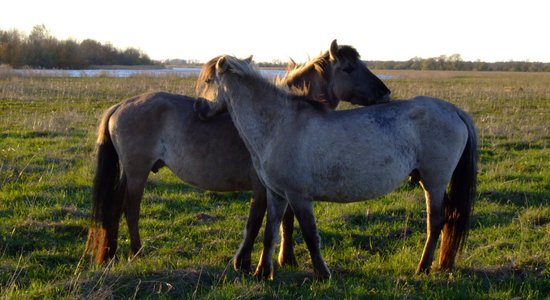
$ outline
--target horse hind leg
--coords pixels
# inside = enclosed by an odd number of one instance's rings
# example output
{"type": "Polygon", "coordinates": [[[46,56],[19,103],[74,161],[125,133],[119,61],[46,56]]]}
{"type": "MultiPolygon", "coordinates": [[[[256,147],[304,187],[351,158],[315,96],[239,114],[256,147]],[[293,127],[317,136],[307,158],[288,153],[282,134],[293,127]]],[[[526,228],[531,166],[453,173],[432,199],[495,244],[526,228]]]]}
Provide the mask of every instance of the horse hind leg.
{"type": "Polygon", "coordinates": [[[109,213],[111,215],[106,219],[110,221],[105,226],[105,237],[106,244],[104,248],[106,257],[110,259],[114,259],[118,246],[119,225],[123,210],[123,207],[126,195],[126,178],[123,173],[121,180],[115,191],[115,197],[119,201],[113,201],[114,207],[113,206],[109,213]]]}
{"type": "Polygon", "coordinates": [[[279,265],[283,266],[285,265],[296,266],[298,265],[294,249],[294,241],[293,237],[294,223],[294,213],[289,205],[285,213],[283,218],[283,222],[280,229],[281,233],[281,245],[279,254],[278,259],[279,265]]]}
{"type": "Polygon", "coordinates": [[[421,180],[420,182],[425,192],[425,196],[427,211],[427,237],[421,259],[416,270],[416,274],[423,273],[429,273],[434,258],[435,248],[436,248],[438,239],[444,224],[444,208],[445,186],[434,188],[427,188],[421,180]]]}
{"type": "Polygon", "coordinates": [[[136,176],[128,177],[124,209],[125,217],[129,231],[130,243],[130,250],[128,259],[132,260],[141,252],[142,246],[139,229],[140,205],[142,198],[147,178],[147,175],[143,176],[136,176]]]}

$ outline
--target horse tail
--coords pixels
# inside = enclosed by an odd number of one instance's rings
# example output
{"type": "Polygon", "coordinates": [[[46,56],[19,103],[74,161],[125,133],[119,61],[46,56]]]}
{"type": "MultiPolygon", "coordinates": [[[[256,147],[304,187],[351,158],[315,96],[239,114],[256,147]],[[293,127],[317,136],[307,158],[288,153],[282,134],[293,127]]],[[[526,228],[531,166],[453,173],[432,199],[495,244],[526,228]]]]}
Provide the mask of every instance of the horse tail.
{"type": "Polygon", "coordinates": [[[117,104],[105,111],[101,119],[98,131],[98,136],[96,144],[96,149],[97,157],[95,175],[93,182],[92,195],[92,211],[91,224],[89,228],[87,244],[85,251],[95,258],[97,264],[104,262],[108,251],[113,252],[109,249],[109,236],[113,233],[107,232],[112,228],[113,222],[119,222],[114,211],[122,209],[122,197],[116,193],[121,183],[119,158],[111,138],[109,131],[109,121],[112,115],[118,108],[121,104],[117,104]]]}
{"type": "Polygon", "coordinates": [[[472,118],[466,113],[457,108],[457,113],[467,127],[468,133],[468,139],[460,159],[454,171],[450,182],[449,189],[444,201],[445,221],[442,233],[442,240],[440,250],[439,263],[440,269],[451,269],[454,265],[456,255],[463,247],[468,234],[471,214],[474,200],[476,196],[477,176],[477,159],[478,159],[477,146],[478,140],[476,130],[472,118]]]}

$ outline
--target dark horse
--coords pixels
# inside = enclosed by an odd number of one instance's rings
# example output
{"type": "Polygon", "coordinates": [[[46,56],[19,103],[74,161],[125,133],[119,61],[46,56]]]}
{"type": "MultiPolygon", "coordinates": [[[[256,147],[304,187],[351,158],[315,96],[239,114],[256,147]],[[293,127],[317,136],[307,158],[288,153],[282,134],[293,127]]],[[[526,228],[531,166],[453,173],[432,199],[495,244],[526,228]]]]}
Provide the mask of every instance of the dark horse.
{"type": "Polygon", "coordinates": [[[346,203],[379,197],[396,189],[410,173],[415,173],[425,193],[427,212],[427,240],[416,272],[429,272],[439,236],[442,235],[439,259],[439,267],[447,270],[454,266],[455,258],[468,233],[471,210],[476,191],[477,163],[477,135],[473,121],[469,115],[452,104],[435,98],[419,97],[406,101],[397,101],[350,110],[336,111],[321,109],[307,100],[279,88],[266,80],[249,64],[230,56],[223,56],[216,63],[216,84],[219,90],[216,101],[224,102],[250,154],[256,172],[267,189],[268,209],[263,251],[255,275],[267,278],[273,278],[272,254],[280,223],[287,205],[291,206],[298,220],[311,257],[315,273],[322,278],[330,277],[330,272],[323,259],[312,204],[314,200],[346,203]]]}
{"type": "MultiPolygon", "coordinates": [[[[97,164],[93,187],[93,221],[89,231],[87,248],[99,263],[115,256],[120,218],[124,213],[129,230],[130,240],[130,257],[136,255],[142,247],[138,226],[140,204],[149,172],[156,172],[165,165],[184,182],[202,189],[214,191],[254,191],[243,242],[235,257],[234,265],[236,269],[250,269],[252,247],[262,222],[266,209],[266,191],[257,176],[250,160],[249,154],[231,120],[227,114],[207,123],[201,122],[194,113],[194,106],[198,103],[196,98],[161,92],[156,92],[133,97],[111,107],[104,112],[98,129],[97,150],[97,164]]],[[[335,54],[331,59],[328,52],[289,73],[281,82],[294,90],[304,89],[305,93],[326,100],[335,107],[341,99],[364,105],[388,101],[390,92],[384,84],[368,70],[353,47],[337,45],[335,40],[330,47],[335,54]],[[346,72],[339,71],[345,64],[346,72]]],[[[214,73],[217,58],[205,65],[197,84],[197,89],[201,95],[208,98],[212,84],[204,85],[214,73]]],[[[281,250],[281,263],[295,263],[291,239],[281,250]]],[[[292,236],[293,215],[289,211],[288,223],[285,235],[292,236]]]]}

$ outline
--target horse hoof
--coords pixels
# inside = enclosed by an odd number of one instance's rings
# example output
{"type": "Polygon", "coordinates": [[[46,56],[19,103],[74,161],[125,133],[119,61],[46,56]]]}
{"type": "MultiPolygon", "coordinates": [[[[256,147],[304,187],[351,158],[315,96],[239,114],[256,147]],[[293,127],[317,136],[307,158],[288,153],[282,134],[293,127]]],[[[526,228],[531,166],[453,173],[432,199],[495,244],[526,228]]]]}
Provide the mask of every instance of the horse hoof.
{"type": "Polygon", "coordinates": [[[422,274],[426,274],[426,275],[430,273],[430,268],[428,267],[423,267],[419,266],[416,270],[416,274],[418,275],[422,274]]]}
{"type": "Polygon", "coordinates": [[[266,267],[258,266],[253,276],[257,278],[259,280],[272,280],[274,279],[274,275],[271,269],[272,268],[266,267]]]}
{"type": "Polygon", "coordinates": [[[99,265],[109,265],[114,263],[118,263],[120,260],[119,256],[113,255],[115,256],[109,257],[104,257],[103,260],[98,260],[95,262],[99,265]]]}
{"type": "Polygon", "coordinates": [[[237,257],[235,257],[233,261],[233,267],[236,272],[252,273],[251,263],[251,259],[250,258],[246,259],[242,259],[237,257]]]}
{"type": "Polygon", "coordinates": [[[315,273],[316,278],[320,280],[327,280],[331,279],[331,272],[327,269],[325,270],[316,270],[315,273]]]}
{"type": "Polygon", "coordinates": [[[279,256],[278,261],[279,265],[282,266],[298,266],[298,263],[296,258],[293,253],[290,255],[285,255],[279,256]]]}
{"type": "Polygon", "coordinates": [[[127,261],[130,263],[142,256],[143,256],[143,254],[142,249],[139,250],[135,252],[131,250],[128,254],[127,261]]]}
{"type": "Polygon", "coordinates": [[[131,263],[136,259],[137,259],[138,255],[129,254],[127,260],[130,264],[131,263]]]}

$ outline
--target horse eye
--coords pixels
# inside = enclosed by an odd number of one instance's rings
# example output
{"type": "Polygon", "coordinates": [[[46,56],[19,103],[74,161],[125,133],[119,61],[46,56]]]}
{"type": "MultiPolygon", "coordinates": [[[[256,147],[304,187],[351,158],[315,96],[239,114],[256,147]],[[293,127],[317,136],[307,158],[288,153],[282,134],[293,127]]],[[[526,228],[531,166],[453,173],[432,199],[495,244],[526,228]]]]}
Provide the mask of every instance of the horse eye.
{"type": "Polygon", "coordinates": [[[209,84],[213,82],[213,79],[211,78],[209,78],[205,80],[205,83],[209,84]]]}
{"type": "Polygon", "coordinates": [[[349,73],[353,72],[354,68],[350,66],[348,66],[344,68],[343,69],[344,72],[349,73]]]}

